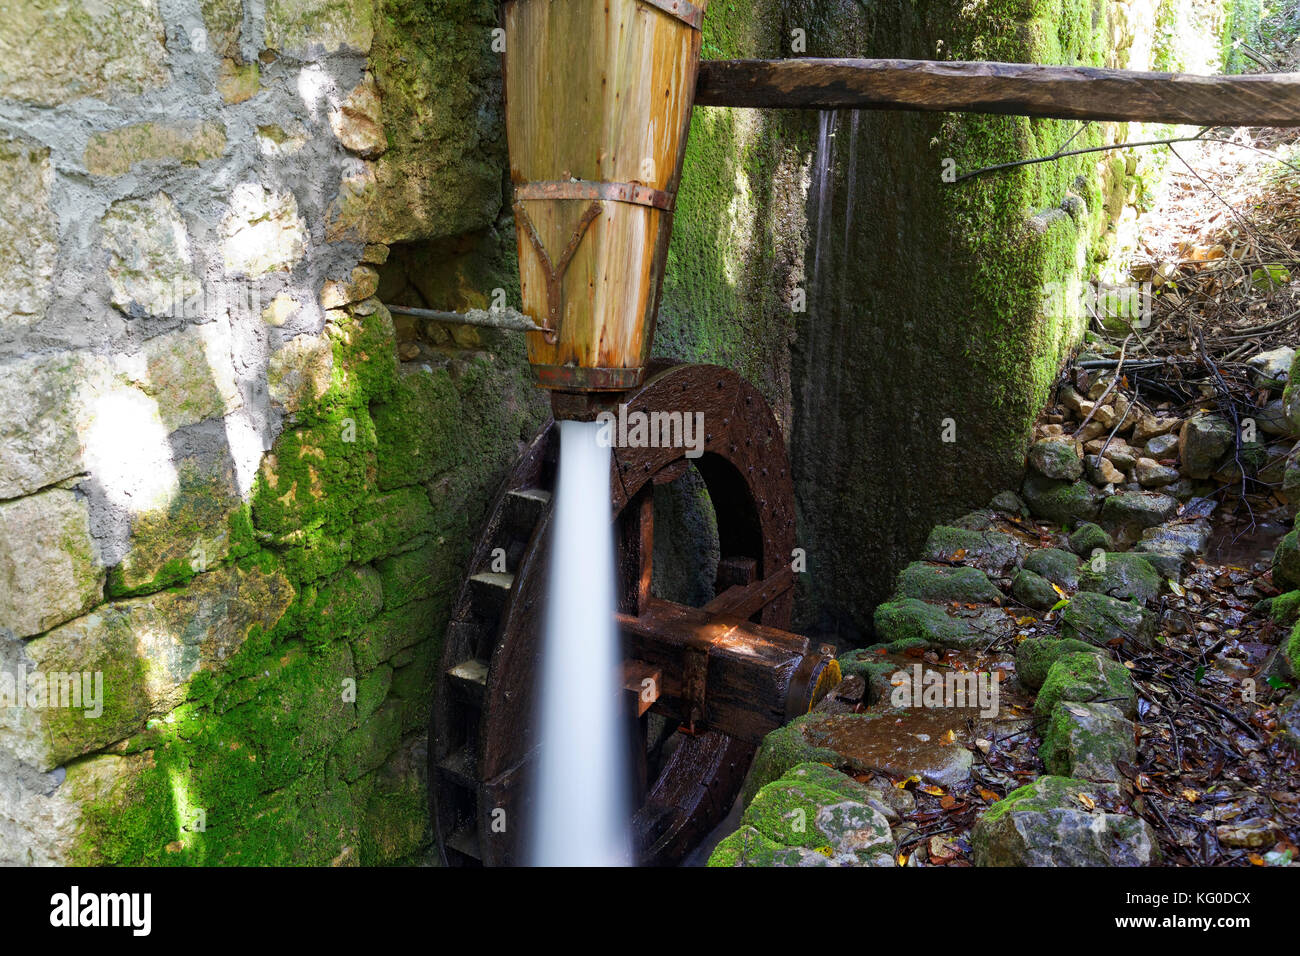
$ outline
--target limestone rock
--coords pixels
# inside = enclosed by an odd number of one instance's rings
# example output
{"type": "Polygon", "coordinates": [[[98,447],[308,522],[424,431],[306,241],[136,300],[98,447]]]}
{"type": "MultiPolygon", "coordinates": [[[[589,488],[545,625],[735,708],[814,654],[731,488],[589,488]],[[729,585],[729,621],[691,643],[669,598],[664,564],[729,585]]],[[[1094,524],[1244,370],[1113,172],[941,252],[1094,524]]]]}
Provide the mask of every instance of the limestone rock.
{"type": "Polygon", "coordinates": [[[973,567],[952,567],[921,562],[913,562],[899,573],[896,592],[897,596],[936,602],[989,603],[1001,602],[1003,595],[983,571],[973,567]]]}
{"type": "Polygon", "coordinates": [[[318,47],[330,52],[347,49],[363,53],[369,52],[374,35],[375,5],[367,0],[267,0],[265,21],[265,43],[268,48],[284,53],[300,54],[318,47]]]}
{"type": "Polygon", "coordinates": [[[1155,620],[1153,615],[1137,604],[1093,591],[1080,591],[1061,612],[1061,632],[1063,636],[1085,641],[1096,646],[1103,646],[1120,639],[1125,639],[1143,647],[1150,646],[1154,638],[1155,620]]]}
{"type": "Polygon", "coordinates": [[[1060,658],[1070,653],[1081,652],[1102,653],[1101,650],[1085,642],[1070,638],[1031,637],[1021,642],[1016,649],[1016,676],[1027,689],[1036,690],[1041,687],[1051,666],[1060,658]]]}
{"type": "Polygon", "coordinates": [[[994,496],[990,503],[990,508],[997,512],[1018,517],[1025,518],[1029,516],[1029,509],[1023,500],[1014,491],[1003,491],[994,496]]]}
{"type": "Polygon", "coordinates": [[[39,672],[102,673],[102,714],[67,708],[0,708],[0,728],[15,756],[38,769],[48,770],[72,758],[103,747],[141,729],[147,718],[169,712],[182,702],[190,680],[201,670],[217,667],[235,653],[255,626],[270,629],[288,607],[294,590],[280,571],[246,570],[230,567],[197,576],[186,588],[104,605],[25,643],[25,656],[39,672]]]}
{"type": "Polygon", "coordinates": [[[1050,609],[1062,598],[1048,580],[1032,571],[1021,568],[1012,579],[1012,595],[1016,600],[1033,609],[1045,611],[1050,609]]]}
{"type": "Polygon", "coordinates": [[[83,97],[112,98],[118,94],[137,94],[163,85],[169,78],[165,28],[156,0],[99,0],[94,4],[73,0],[28,0],[9,6],[0,21],[0,97],[42,106],[53,106],[83,97]]]}
{"type": "Polygon", "coordinates": [[[1211,525],[1205,519],[1177,520],[1146,529],[1133,550],[1150,555],[1175,555],[1181,563],[1185,563],[1204,551],[1211,534],[1211,525]]]}
{"type": "Polygon", "coordinates": [[[91,174],[98,176],[122,176],[138,163],[165,161],[194,164],[223,156],[227,142],[224,124],[213,121],[183,123],[167,123],[145,122],[125,125],[95,133],[88,140],[83,155],[83,163],[91,174]]]}
{"type": "Polygon", "coordinates": [[[1072,551],[1076,554],[1082,556],[1089,556],[1096,550],[1111,551],[1115,549],[1113,539],[1098,524],[1087,522],[1078,526],[1069,536],[1069,544],[1072,551]]]}
{"type": "Polygon", "coordinates": [[[84,469],[82,439],[79,430],[80,411],[85,403],[84,391],[96,375],[97,362],[90,356],[72,352],[59,352],[29,358],[0,362],[0,498],[9,498],[30,493],[77,474],[84,469]]]}
{"type": "Polygon", "coordinates": [[[936,562],[956,562],[977,568],[994,577],[1003,577],[1021,564],[1020,545],[1018,539],[1008,534],[991,531],[979,531],[937,525],[931,532],[922,551],[921,560],[936,562]]]}
{"type": "Polygon", "coordinates": [[[1257,388],[1267,388],[1281,390],[1288,382],[1291,367],[1295,354],[1295,350],[1285,345],[1255,354],[1246,360],[1246,364],[1251,370],[1251,382],[1257,388]]]}
{"type": "Polygon", "coordinates": [[[1078,587],[1080,562],[1078,556],[1062,549],[1051,548],[1033,549],[1025,560],[1024,567],[1062,588],[1072,590],[1078,587]]]}
{"type": "Polygon", "coordinates": [[[118,359],[117,370],[157,403],[158,414],[167,432],[208,419],[222,418],[243,404],[236,381],[229,322],[223,317],[220,321],[184,327],[180,330],[150,339],[138,354],[118,359]]]}
{"type": "Polygon", "coordinates": [[[1056,705],[1062,701],[1085,703],[1094,701],[1113,704],[1130,718],[1136,716],[1136,692],[1128,669],[1103,654],[1082,652],[1073,652],[1058,658],[1049,668],[1035,703],[1035,714],[1041,717],[1049,717],[1056,705]]]}
{"type": "Polygon", "coordinates": [[[1127,552],[1099,552],[1084,562],[1080,578],[1080,590],[1105,594],[1123,601],[1133,601],[1145,605],[1159,595],[1161,588],[1161,579],[1149,562],[1141,555],[1127,552]]]}
{"type": "Polygon", "coordinates": [[[1179,435],[1179,454],[1182,464],[1182,473],[1190,478],[1205,479],[1212,475],[1234,443],[1234,437],[1231,423],[1218,415],[1203,413],[1189,418],[1183,425],[1179,435]]]}
{"type": "Polygon", "coordinates": [[[306,224],[299,213],[296,199],[291,191],[273,192],[257,183],[240,183],[232,194],[229,211],[222,223],[222,251],[226,273],[233,275],[245,275],[253,277],[269,272],[289,270],[304,257],[307,238],[306,224]]]}
{"type": "Polygon", "coordinates": [[[780,779],[764,786],[745,810],[739,831],[721,842],[710,857],[708,866],[893,866],[895,845],[888,821],[867,788],[844,775],[812,762],[795,766],[780,779]]]}
{"type": "Polygon", "coordinates": [[[1010,631],[1014,621],[998,608],[954,608],[951,612],[943,606],[909,597],[890,601],[877,606],[874,615],[874,625],[877,636],[892,647],[899,641],[920,640],[934,646],[954,648],[985,647],[1010,631]]]}
{"type": "Polygon", "coordinates": [[[1165,494],[1154,492],[1126,491],[1108,497],[1102,506],[1100,520],[1101,525],[1117,535],[1121,543],[1136,540],[1145,529],[1161,524],[1174,517],[1178,509],[1177,499],[1165,494]]]}
{"type": "Polygon", "coordinates": [[[271,356],[268,368],[268,389],[272,402],[291,414],[324,396],[330,385],[333,366],[333,351],[328,337],[305,335],[291,340],[271,356]]]}
{"type": "Polygon", "coordinates": [[[336,136],[345,148],[365,158],[372,159],[382,154],[387,148],[387,139],[383,124],[380,98],[373,76],[367,72],[360,84],[354,89],[337,109],[331,111],[330,124],[336,136]]]}
{"type": "Polygon", "coordinates": [[[1160,464],[1152,458],[1139,458],[1135,467],[1135,478],[1143,488],[1154,488],[1169,485],[1179,480],[1180,476],[1178,469],[1160,464]]]}
{"type": "Polygon", "coordinates": [[[1029,450],[1029,465],[1047,478],[1069,481],[1077,480],[1083,474],[1083,465],[1072,441],[1043,439],[1034,443],[1029,450]]]}
{"type": "MultiPolygon", "coordinates": [[[[12,266],[0,271],[0,333],[13,332],[42,320],[51,297],[51,284],[57,257],[57,225],[50,206],[52,178],[49,150],[17,139],[0,137],[0,257],[12,266]]],[[[1,21],[9,21],[12,11],[8,11],[1,21]]],[[[0,22],[0,37],[8,27],[0,22]]],[[[5,68],[4,60],[0,57],[0,72],[5,68]]]]}
{"type": "Polygon", "coordinates": [[[7,628],[20,638],[37,634],[87,611],[102,599],[104,570],[90,532],[86,501],[71,490],[53,489],[0,504],[0,629],[7,628]]]}
{"type": "Polygon", "coordinates": [[[187,229],[173,200],[165,192],[157,192],[147,199],[123,199],[112,204],[102,219],[103,245],[109,256],[107,273],[112,294],[111,303],[131,318],[182,316],[186,314],[186,302],[197,298],[202,290],[194,271],[187,229]]]}
{"type": "Polygon", "coordinates": [[[1093,485],[1085,481],[1067,482],[1050,479],[1032,472],[1026,476],[1023,488],[1024,497],[1034,515],[1061,524],[1074,524],[1095,519],[1102,502],[1102,495],[1093,485]]]}
{"type": "Polygon", "coordinates": [[[1161,862],[1156,834],[1143,819],[1120,813],[1120,795],[1118,786],[1047,775],[1011,793],[988,809],[978,820],[972,834],[973,859],[977,866],[1147,866],[1161,862]]]}
{"type": "Polygon", "coordinates": [[[1136,752],[1133,724],[1114,706],[1104,703],[1061,702],[1057,704],[1043,733],[1043,742],[1039,753],[1049,774],[1093,781],[1118,782],[1121,778],[1118,766],[1120,762],[1136,764],[1136,752]]]}
{"type": "Polygon", "coordinates": [[[1083,458],[1085,470],[1090,481],[1099,486],[1123,482],[1125,478],[1124,474],[1107,458],[1096,455],[1088,455],[1083,458]]]}

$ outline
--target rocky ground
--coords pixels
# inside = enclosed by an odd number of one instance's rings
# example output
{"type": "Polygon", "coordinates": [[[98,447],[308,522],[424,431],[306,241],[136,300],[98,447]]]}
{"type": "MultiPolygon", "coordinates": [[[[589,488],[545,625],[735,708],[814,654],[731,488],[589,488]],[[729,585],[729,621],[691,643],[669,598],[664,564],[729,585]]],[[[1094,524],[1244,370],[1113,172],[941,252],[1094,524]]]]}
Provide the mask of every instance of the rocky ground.
{"type": "MultiPolygon", "coordinates": [[[[1291,691],[1300,663],[1300,628],[1290,630],[1299,610],[1300,555],[1292,531],[1277,549],[1276,563],[1227,561],[1241,522],[1216,500],[1238,480],[1234,463],[1241,457],[1231,424],[1211,411],[1182,416],[1129,401],[1107,375],[1081,369],[1043,416],[1020,493],[1003,492],[985,508],[932,530],[920,559],[900,572],[894,597],[875,611],[876,644],[840,656],[846,680],[819,708],[766,739],[746,788],[742,826],[713,851],[712,865],[1090,865],[1221,864],[1288,865],[1300,840],[1299,696],[1291,691]]],[[[1260,381],[1285,382],[1291,355],[1276,354],[1260,381]]],[[[1256,522],[1275,503],[1255,494],[1256,522]]]]}

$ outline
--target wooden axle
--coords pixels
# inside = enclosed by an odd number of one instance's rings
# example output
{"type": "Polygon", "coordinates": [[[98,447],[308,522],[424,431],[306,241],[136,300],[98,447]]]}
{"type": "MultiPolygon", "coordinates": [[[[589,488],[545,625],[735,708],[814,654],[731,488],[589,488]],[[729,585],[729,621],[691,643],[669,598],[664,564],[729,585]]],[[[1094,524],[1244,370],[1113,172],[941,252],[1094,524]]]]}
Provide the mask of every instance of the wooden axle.
{"type": "Polygon", "coordinates": [[[808,638],[777,628],[757,624],[725,611],[692,608],[651,598],[637,615],[622,614],[617,618],[633,659],[626,668],[629,675],[655,674],[659,682],[652,690],[654,711],[677,721],[693,732],[714,730],[753,744],[794,717],[806,712],[839,680],[832,650],[811,645],[808,638]]]}
{"type": "Polygon", "coordinates": [[[1300,126],[1300,73],[1217,76],[1140,72],[1096,68],[1005,63],[887,59],[839,59],[797,58],[781,60],[725,60],[700,62],[695,105],[734,107],[946,111],[1028,115],[1038,117],[1185,124],[1204,126],[1300,126]]]}

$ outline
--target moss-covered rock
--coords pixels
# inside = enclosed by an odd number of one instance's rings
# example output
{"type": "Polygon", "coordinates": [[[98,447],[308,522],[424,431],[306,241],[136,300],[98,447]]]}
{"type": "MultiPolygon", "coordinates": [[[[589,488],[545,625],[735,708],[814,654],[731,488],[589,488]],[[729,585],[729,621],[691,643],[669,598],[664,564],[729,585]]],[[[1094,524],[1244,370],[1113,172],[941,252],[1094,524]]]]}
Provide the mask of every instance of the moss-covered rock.
{"type": "Polygon", "coordinates": [[[1055,480],[1032,472],[1026,476],[1022,491],[1024,498],[1033,514],[1037,517],[1064,525],[1070,525],[1095,519],[1102,505],[1102,493],[1089,482],[1081,480],[1071,482],[1055,480]]]}
{"type": "Polygon", "coordinates": [[[997,603],[1003,599],[1003,595],[984,572],[975,567],[955,567],[915,562],[907,566],[899,575],[896,590],[898,597],[934,602],[997,603]]]}
{"type": "Polygon", "coordinates": [[[1035,572],[1021,568],[1012,579],[1012,596],[1018,601],[1030,608],[1038,610],[1049,610],[1062,599],[1050,581],[1035,572]]]}
{"type": "Polygon", "coordinates": [[[1107,498],[1101,508],[1100,523],[1117,536],[1118,544],[1138,540],[1145,530],[1168,521],[1177,513],[1178,503],[1176,498],[1157,492],[1121,492],[1107,498]]]}
{"type": "Polygon", "coordinates": [[[747,806],[762,787],[778,779],[797,765],[808,762],[838,766],[844,764],[840,755],[828,748],[810,745],[802,733],[803,725],[819,718],[818,714],[807,714],[764,736],[742,789],[741,800],[747,806]]]}
{"type": "Polygon", "coordinates": [[[1028,455],[1029,465],[1046,478],[1073,482],[1081,477],[1083,472],[1083,464],[1073,442],[1066,439],[1055,439],[1047,438],[1035,442],[1030,448],[1028,455]]]}
{"type": "Polygon", "coordinates": [[[1073,652],[1060,657],[1051,665],[1035,702],[1035,713],[1041,717],[1049,717],[1058,703],[1065,701],[1082,703],[1097,702],[1113,704],[1130,718],[1136,715],[1136,691],[1127,668],[1105,656],[1097,653],[1073,652]]]}
{"type": "Polygon", "coordinates": [[[1016,674],[1022,684],[1033,691],[1041,687],[1051,666],[1060,658],[1067,654],[1079,652],[1104,653],[1086,642],[1067,638],[1063,639],[1039,637],[1026,639],[1016,647],[1016,674]]]}
{"type": "Polygon", "coordinates": [[[1158,596],[1162,587],[1162,579],[1150,562],[1140,555],[1128,552],[1099,552],[1083,562],[1079,586],[1081,592],[1098,592],[1120,600],[1146,604],[1158,596]]]}
{"type": "Polygon", "coordinates": [[[741,830],[724,840],[710,857],[709,866],[808,865],[893,866],[894,842],[887,818],[875,805],[871,792],[853,779],[815,763],[804,763],[793,768],[779,779],[762,787],[743,813],[741,830]],[[804,851],[792,854],[779,848],[797,848],[804,851]]]}
{"type": "Polygon", "coordinates": [[[919,642],[934,646],[960,649],[974,646],[985,647],[1010,631],[1014,621],[998,608],[953,608],[951,613],[943,606],[912,598],[903,598],[877,606],[874,618],[875,634],[892,648],[904,649],[908,646],[919,646],[919,642]]]}
{"type": "Polygon", "coordinates": [[[1157,621],[1154,615],[1134,602],[1128,602],[1095,592],[1081,590],[1061,612],[1061,636],[1084,641],[1096,646],[1105,646],[1114,642],[1125,641],[1140,647],[1150,647],[1155,639],[1157,621]]]}
{"type": "Polygon", "coordinates": [[[1114,705],[1098,703],[1060,702],[1056,705],[1044,732],[1039,754],[1049,774],[1092,781],[1117,782],[1122,778],[1118,763],[1134,764],[1136,759],[1133,726],[1114,705]]]}
{"type": "Polygon", "coordinates": [[[1293,530],[1285,535],[1276,547],[1272,564],[1272,579],[1279,588],[1290,589],[1300,588],[1300,532],[1293,530]]]}
{"type": "Polygon", "coordinates": [[[1116,785],[1047,775],[1012,792],[991,807],[979,818],[971,834],[973,857],[977,866],[1143,866],[1161,862],[1156,834],[1143,819],[1120,813],[1120,792],[1116,785]]]}
{"type": "Polygon", "coordinates": [[[1300,590],[1291,590],[1270,599],[1267,612],[1274,621],[1281,624],[1290,624],[1300,618],[1300,590]]]}
{"type": "Polygon", "coordinates": [[[1024,567],[1064,589],[1073,590],[1079,586],[1079,557],[1063,549],[1051,548],[1044,548],[1031,551],[1025,560],[1024,567]]]}
{"type": "Polygon", "coordinates": [[[956,562],[980,569],[990,575],[998,577],[1007,575],[1021,563],[1020,542],[1011,535],[993,531],[975,530],[946,526],[936,526],[931,532],[921,554],[921,560],[935,562],[956,562]]]}
{"type": "Polygon", "coordinates": [[[1083,522],[1069,536],[1069,546],[1078,555],[1086,557],[1092,554],[1095,550],[1112,551],[1115,547],[1114,542],[1110,535],[1098,525],[1092,522],[1083,522]]]}

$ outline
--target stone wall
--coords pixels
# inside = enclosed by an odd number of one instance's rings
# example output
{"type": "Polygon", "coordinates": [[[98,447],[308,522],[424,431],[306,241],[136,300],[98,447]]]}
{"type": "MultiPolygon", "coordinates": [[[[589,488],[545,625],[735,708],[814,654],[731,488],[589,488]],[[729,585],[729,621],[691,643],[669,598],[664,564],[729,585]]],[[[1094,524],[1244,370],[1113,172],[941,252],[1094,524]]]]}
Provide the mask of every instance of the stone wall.
{"type": "Polygon", "coordinates": [[[111,0],[90,6],[64,0],[31,0],[0,24],[0,244],[6,263],[0,290],[0,594],[0,692],[27,691],[20,707],[0,707],[0,861],[118,863],[369,863],[420,859],[429,846],[423,757],[432,676],[450,603],[490,491],[545,415],[545,401],[529,384],[520,341],[471,342],[399,364],[394,320],[375,294],[391,243],[432,242],[495,227],[501,213],[504,155],[492,3],[419,3],[360,0],[111,0]],[[76,672],[102,677],[100,706],[50,706],[40,678],[76,672]]]}
{"type": "MultiPolygon", "coordinates": [[[[430,843],[424,774],[428,704],[449,606],[495,484],[547,414],[515,336],[394,319],[382,302],[454,309],[518,303],[492,1],[474,0],[28,0],[0,23],[0,535],[0,696],[26,690],[23,706],[0,708],[0,863],[376,863],[427,860],[430,843]],[[98,706],[51,707],[41,677],[100,674],[98,706]]],[[[1050,149],[1066,134],[1061,124],[890,115],[841,118],[824,208],[817,203],[818,116],[703,109],[693,118],[656,349],[676,359],[727,363],[755,382],[777,409],[798,467],[801,535],[814,565],[803,603],[805,620],[851,633],[933,512],[976,499],[1010,467],[1071,329],[1041,322],[1033,303],[1040,280],[1078,268],[1110,193],[1092,164],[1040,169],[951,198],[939,188],[939,157],[955,154],[964,165],[1050,149]],[[950,450],[934,443],[943,414],[958,416],[963,443],[950,450]],[[1053,214],[1072,193],[1084,204],[1053,214]]],[[[964,15],[955,3],[887,5],[735,0],[712,9],[704,33],[706,58],[788,55],[793,28],[806,30],[809,52],[1095,60],[1103,25],[1091,0],[1053,0],[964,15]]]]}

